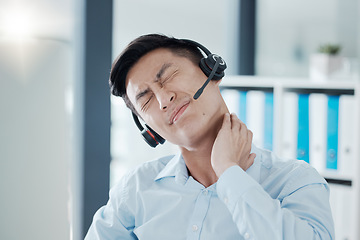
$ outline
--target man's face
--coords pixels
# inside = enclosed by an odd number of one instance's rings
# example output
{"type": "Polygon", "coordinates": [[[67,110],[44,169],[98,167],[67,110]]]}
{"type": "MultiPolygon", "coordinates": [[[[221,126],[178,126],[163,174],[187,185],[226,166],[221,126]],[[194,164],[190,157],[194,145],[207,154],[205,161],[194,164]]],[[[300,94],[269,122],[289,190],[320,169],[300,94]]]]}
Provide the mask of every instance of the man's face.
{"type": "Polygon", "coordinates": [[[173,143],[180,146],[191,146],[207,134],[208,129],[216,123],[219,119],[222,106],[222,100],[218,86],[219,82],[211,81],[210,82],[199,99],[194,100],[193,96],[206,80],[207,78],[200,68],[188,59],[177,55],[166,49],[158,49],[150,52],[141,58],[130,70],[127,76],[126,86],[128,96],[137,111],[145,122],[154,130],[164,138],[173,143]]]}

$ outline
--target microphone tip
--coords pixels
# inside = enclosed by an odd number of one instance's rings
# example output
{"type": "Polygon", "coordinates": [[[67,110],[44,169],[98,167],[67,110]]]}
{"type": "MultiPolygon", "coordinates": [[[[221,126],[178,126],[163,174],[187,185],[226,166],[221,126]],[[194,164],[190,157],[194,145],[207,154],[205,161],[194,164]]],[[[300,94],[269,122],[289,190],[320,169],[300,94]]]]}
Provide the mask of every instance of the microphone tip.
{"type": "Polygon", "coordinates": [[[193,97],[194,100],[197,100],[201,94],[202,94],[203,90],[201,87],[195,94],[193,97]]]}

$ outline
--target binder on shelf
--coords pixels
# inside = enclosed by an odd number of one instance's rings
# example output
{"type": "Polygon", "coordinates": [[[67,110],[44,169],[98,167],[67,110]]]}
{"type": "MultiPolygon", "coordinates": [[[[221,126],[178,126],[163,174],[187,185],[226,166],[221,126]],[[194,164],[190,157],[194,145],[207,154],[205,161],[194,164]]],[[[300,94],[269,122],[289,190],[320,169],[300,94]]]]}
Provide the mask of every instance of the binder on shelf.
{"type": "Polygon", "coordinates": [[[309,94],[299,94],[298,99],[298,125],[297,146],[297,159],[302,160],[303,160],[309,163],[309,94]]]}
{"type": "Polygon", "coordinates": [[[326,168],[336,170],[338,167],[338,130],[339,100],[339,96],[337,95],[329,95],[328,98],[327,121],[327,147],[326,164],[326,168]]]}
{"type": "Polygon", "coordinates": [[[234,112],[239,118],[242,121],[246,124],[246,98],[247,92],[245,91],[241,91],[234,89],[224,89],[220,91],[226,103],[228,108],[231,113],[234,112]]]}
{"type": "Polygon", "coordinates": [[[237,110],[239,107],[239,95],[237,90],[233,89],[223,89],[222,88],[221,93],[226,104],[230,112],[234,112],[234,113],[238,114],[237,110]]]}
{"type": "MultiPolygon", "coordinates": [[[[358,163],[359,129],[360,105],[360,87],[358,82],[331,81],[322,86],[309,82],[303,82],[285,83],[281,80],[271,80],[263,86],[257,84],[251,85],[253,79],[244,78],[245,88],[254,90],[239,92],[237,82],[232,90],[236,95],[234,102],[228,104],[229,110],[238,114],[239,118],[247,124],[248,128],[254,132],[254,143],[262,147],[269,143],[268,138],[270,134],[267,129],[273,129],[267,125],[268,107],[271,101],[266,91],[259,91],[259,89],[274,89],[274,106],[277,114],[273,122],[281,135],[274,138],[279,141],[280,146],[275,146],[279,142],[274,142],[274,147],[279,147],[280,152],[276,152],[283,158],[302,159],[308,162],[318,170],[320,174],[328,181],[330,189],[330,201],[335,227],[335,239],[360,239],[358,227],[359,223],[358,208],[360,195],[358,194],[359,180],[357,176],[359,174],[358,163]],[[245,104],[241,108],[240,104],[245,104]]],[[[227,84],[228,89],[232,87],[227,84]]]]}
{"type": "Polygon", "coordinates": [[[233,112],[237,114],[240,120],[242,120],[253,133],[253,142],[257,145],[265,148],[272,151],[273,137],[273,107],[274,97],[272,92],[266,92],[255,90],[245,91],[241,91],[234,89],[222,89],[221,93],[225,101],[230,112],[233,112]]]}
{"type": "Polygon", "coordinates": [[[271,92],[265,92],[265,107],[264,112],[265,110],[264,117],[264,148],[269,150],[273,150],[273,103],[274,105],[273,97],[273,93],[271,92]]]}
{"type": "Polygon", "coordinates": [[[239,95],[240,95],[239,98],[240,103],[238,111],[239,111],[239,115],[238,115],[240,120],[244,122],[246,124],[247,124],[246,115],[246,105],[247,91],[238,91],[239,95]]]}
{"type": "Polygon", "coordinates": [[[246,103],[246,121],[248,129],[250,129],[253,133],[253,143],[258,146],[260,147],[264,147],[264,135],[265,127],[264,123],[265,113],[265,93],[262,91],[251,90],[247,92],[246,103]]]}
{"type": "Polygon", "coordinates": [[[313,93],[309,95],[309,162],[319,173],[323,173],[326,168],[325,166],[326,160],[326,152],[327,130],[327,95],[319,93],[313,93]]]}
{"type": "Polygon", "coordinates": [[[355,97],[352,95],[341,95],[339,99],[339,111],[338,134],[338,173],[343,176],[350,178],[353,177],[353,165],[355,160],[354,157],[354,144],[356,140],[355,137],[354,128],[356,123],[355,120],[355,112],[354,110],[356,107],[355,97]]]}
{"type": "Polygon", "coordinates": [[[298,121],[298,94],[293,92],[284,92],[283,96],[282,107],[283,105],[282,120],[283,129],[282,132],[282,145],[281,150],[282,148],[281,156],[285,158],[296,159],[297,155],[297,143],[298,121]]]}

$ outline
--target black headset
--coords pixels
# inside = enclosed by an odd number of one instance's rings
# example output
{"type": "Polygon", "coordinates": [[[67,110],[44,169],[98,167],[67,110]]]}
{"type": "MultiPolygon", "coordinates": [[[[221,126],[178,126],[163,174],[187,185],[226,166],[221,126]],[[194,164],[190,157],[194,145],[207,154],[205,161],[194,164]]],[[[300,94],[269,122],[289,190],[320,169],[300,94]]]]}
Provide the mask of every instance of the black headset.
{"type": "MultiPolygon", "coordinates": [[[[203,57],[200,61],[199,66],[204,73],[208,78],[199,90],[195,93],[194,97],[195,100],[199,98],[207,84],[212,80],[219,80],[223,78],[225,74],[224,71],[227,67],[225,62],[219,55],[213,54],[205,47],[197,42],[191,40],[185,39],[180,40],[196,47],[206,54],[206,57],[203,57]]],[[[159,143],[162,144],[165,142],[165,139],[163,138],[146,124],[145,123],[145,127],[142,126],[136,114],[132,112],[132,115],[136,125],[140,130],[144,140],[152,147],[155,148],[159,143]]]]}

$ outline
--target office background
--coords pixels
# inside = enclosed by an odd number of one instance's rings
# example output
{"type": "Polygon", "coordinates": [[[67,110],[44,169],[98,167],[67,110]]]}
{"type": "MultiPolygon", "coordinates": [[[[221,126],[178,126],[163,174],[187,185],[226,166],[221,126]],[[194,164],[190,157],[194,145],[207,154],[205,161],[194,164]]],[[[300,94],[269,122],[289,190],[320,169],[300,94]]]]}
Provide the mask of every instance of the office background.
{"type": "Polygon", "coordinates": [[[190,38],[202,43],[213,52],[222,56],[228,63],[227,75],[252,75],[272,77],[305,78],[309,77],[309,59],[320,44],[334,42],[343,45],[341,55],[349,59],[350,64],[349,77],[359,69],[360,43],[360,3],[356,0],[287,1],[283,0],[265,1],[228,0],[224,1],[206,0],[195,1],[135,0],[96,1],[92,0],[62,1],[47,0],[17,1],[0,0],[0,188],[1,196],[0,239],[82,239],[96,209],[106,203],[109,188],[127,171],[145,160],[176,151],[175,147],[168,143],[156,150],[149,148],[140,137],[130,117],[130,113],[119,99],[110,97],[107,82],[112,60],[119,54],[129,41],[142,34],[157,32],[181,38],[190,38]]]}

